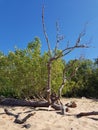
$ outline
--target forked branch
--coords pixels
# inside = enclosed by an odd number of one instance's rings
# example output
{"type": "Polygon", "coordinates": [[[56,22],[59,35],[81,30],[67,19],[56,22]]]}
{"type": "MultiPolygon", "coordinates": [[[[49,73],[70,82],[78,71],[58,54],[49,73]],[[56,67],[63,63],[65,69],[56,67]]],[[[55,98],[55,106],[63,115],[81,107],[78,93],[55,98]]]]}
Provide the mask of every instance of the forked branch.
{"type": "Polygon", "coordinates": [[[88,44],[89,42],[85,44],[81,44],[81,40],[84,35],[85,37],[86,32],[85,31],[85,27],[84,30],[80,32],[80,33],[77,39],[75,44],[73,46],[69,46],[69,42],[68,41],[68,46],[63,49],[60,53],[55,56],[55,60],[56,59],[63,57],[71,52],[75,49],[80,48],[89,48],[88,44]]]}

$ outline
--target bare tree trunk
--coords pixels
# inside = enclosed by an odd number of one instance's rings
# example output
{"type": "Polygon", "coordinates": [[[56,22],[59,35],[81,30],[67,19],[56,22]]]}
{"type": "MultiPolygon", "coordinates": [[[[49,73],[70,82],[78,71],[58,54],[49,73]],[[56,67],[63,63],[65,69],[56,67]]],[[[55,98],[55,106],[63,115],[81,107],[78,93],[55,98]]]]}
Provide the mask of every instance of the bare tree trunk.
{"type": "Polygon", "coordinates": [[[48,73],[48,78],[47,91],[47,99],[50,105],[51,103],[51,63],[53,62],[49,61],[47,65],[48,73]]]}

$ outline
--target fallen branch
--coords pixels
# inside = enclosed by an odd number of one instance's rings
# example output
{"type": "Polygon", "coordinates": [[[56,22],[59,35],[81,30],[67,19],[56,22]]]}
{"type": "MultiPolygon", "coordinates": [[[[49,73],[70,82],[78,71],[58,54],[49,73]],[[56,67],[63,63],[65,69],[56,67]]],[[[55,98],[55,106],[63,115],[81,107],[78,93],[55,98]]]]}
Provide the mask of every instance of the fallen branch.
{"type": "MultiPolygon", "coordinates": [[[[49,101],[39,101],[41,100],[37,101],[29,101],[17,99],[11,98],[7,98],[3,99],[0,103],[0,105],[9,106],[23,106],[36,107],[48,107],[51,105],[47,102],[49,101]]],[[[61,105],[59,104],[53,103],[52,106],[55,110],[61,110],[61,105]]]]}
{"type": "Polygon", "coordinates": [[[98,112],[94,111],[92,112],[83,112],[76,115],[77,118],[79,118],[83,116],[87,116],[94,115],[98,115],[98,112]]]}
{"type": "Polygon", "coordinates": [[[0,105],[9,106],[25,106],[38,107],[48,107],[49,105],[50,104],[46,101],[39,101],[41,100],[37,101],[29,101],[18,99],[10,98],[6,98],[0,101],[0,105]]]}
{"type": "Polygon", "coordinates": [[[13,117],[18,118],[19,114],[12,114],[14,113],[7,111],[9,110],[5,108],[4,111],[7,115],[11,116],[15,116],[13,117]]]}
{"type": "Polygon", "coordinates": [[[10,116],[14,116],[15,118],[14,123],[22,124],[27,121],[28,117],[29,118],[35,114],[35,112],[33,113],[31,113],[27,115],[22,119],[19,119],[19,115],[21,114],[14,114],[7,109],[4,109],[5,113],[10,116]]]}
{"type": "Polygon", "coordinates": [[[19,119],[19,117],[14,120],[14,123],[22,124],[27,121],[27,119],[34,115],[35,113],[36,112],[32,113],[31,113],[26,116],[22,119],[19,119]]]}

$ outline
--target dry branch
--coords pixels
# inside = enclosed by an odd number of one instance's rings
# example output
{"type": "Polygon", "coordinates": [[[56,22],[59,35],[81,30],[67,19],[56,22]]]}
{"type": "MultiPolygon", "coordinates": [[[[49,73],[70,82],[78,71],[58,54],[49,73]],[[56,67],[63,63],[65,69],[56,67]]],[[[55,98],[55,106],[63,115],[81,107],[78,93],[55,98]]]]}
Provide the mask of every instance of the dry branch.
{"type": "Polygon", "coordinates": [[[56,42],[54,52],[55,57],[57,54],[58,47],[61,40],[62,41],[64,38],[64,36],[59,34],[61,33],[59,32],[60,30],[58,22],[56,22],[56,42]]]}
{"type": "Polygon", "coordinates": [[[51,52],[49,40],[48,36],[46,32],[45,24],[44,19],[44,7],[43,5],[42,12],[42,23],[44,35],[47,43],[49,54],[50,58],[51,56],[51,52]]]}
{"type": "Polygon", "coordinates": [[[9,109],[4,109],[4,111],[7,115],[11,116],[15,116],[13,117],[18,118],[19,114],[14,114],[11,112],[7,110],[9,109]]]}
{"type": "MultiPolygon", "coordinates": [[[[62,91],[66,82],[67,81],[71,79],[73,77],[74,77],[79,67],[79,65],[76,67],[75,68],[72,72],[68,78],[66,75],[67,70],[68,71],[66,67],[64,68],[63,73],[62,80],[62,84],[60,86],[58,90],[58,99],[60,99],[62,94],[62,91]]],[[[74,67],[74,63],[75,64],[77,60],[75,60],[70,64],[69,69],[72,67],[74,67]]]]}
{"type": "Polygon", "coordinates": [[[31,113],[29,114],[22,119],[19,119],[19,117],[14,120],[14,123],[22,124],[27,121],[27,119],[34,115],[36,113],[31,113]]]}
{"type": "Polygon", "coordinates": [[[34,115],[35,113],[36,112],[32,113],[31,113],[27,115],[22,119],[19,118],[19,114],[14,114],[7,109],[4,109],[4,110],[7,115],[15,117],[14,123],[22,124],[27,121],[27,119],[34,115]]]}
{"type": "Polygon", "coordinates": [[[77,119],[78,118],[85,116],[96,115],[98,115],[98,112],[94,111],[92,112],[83,112],[76,115],[77,119]]]}

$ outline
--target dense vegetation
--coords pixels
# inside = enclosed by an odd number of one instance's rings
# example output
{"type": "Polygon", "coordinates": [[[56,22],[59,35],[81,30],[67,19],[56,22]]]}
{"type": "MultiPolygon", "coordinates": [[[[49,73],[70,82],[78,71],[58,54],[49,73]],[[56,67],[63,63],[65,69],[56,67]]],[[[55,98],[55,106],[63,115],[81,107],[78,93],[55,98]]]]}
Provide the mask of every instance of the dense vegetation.
{"type": "MultiPolygon", "coordinates": [[[[41,54],[41,43],[39,39],[40,38],[35,38],[33,42],[28,43],[27,48],[23,50],[19,49],[15,49],[15,51],[13,52],[9,52],[8,55],[4,55],[1,51],[0,54],[0,95],[3,95],[7,97],[24,98],[30,98],[42,96],[45,97],[45,94],[47,82],[47,62],[49,57],[48,52],[44,52],[44,54],[41,54]]],[[[63,96],[68,97],[79,97],[83,96],[90,97],[94,97],[98,98],[98,60],[96,57],[95,61],[93,61],[89,59],[84,59],[76,60],[75,65],[80,67],[74,77],[67,81],[63,90],[63,96]]],[[[70,60],[67,64],[64,59],[59,59],[55,61],[54,60],[52,67],[52,90],[53,92],[57,92],[60,85],[61,85],[62,81],[62,73],[64,68],[66,67],[66,76],[70,76],[70,74],[74,68],[73,65],[71,68],[71,63],[75,61],[74,60],[70,60]]],[[[59,49],[58,52],[60,51],[59,49]]]]}

